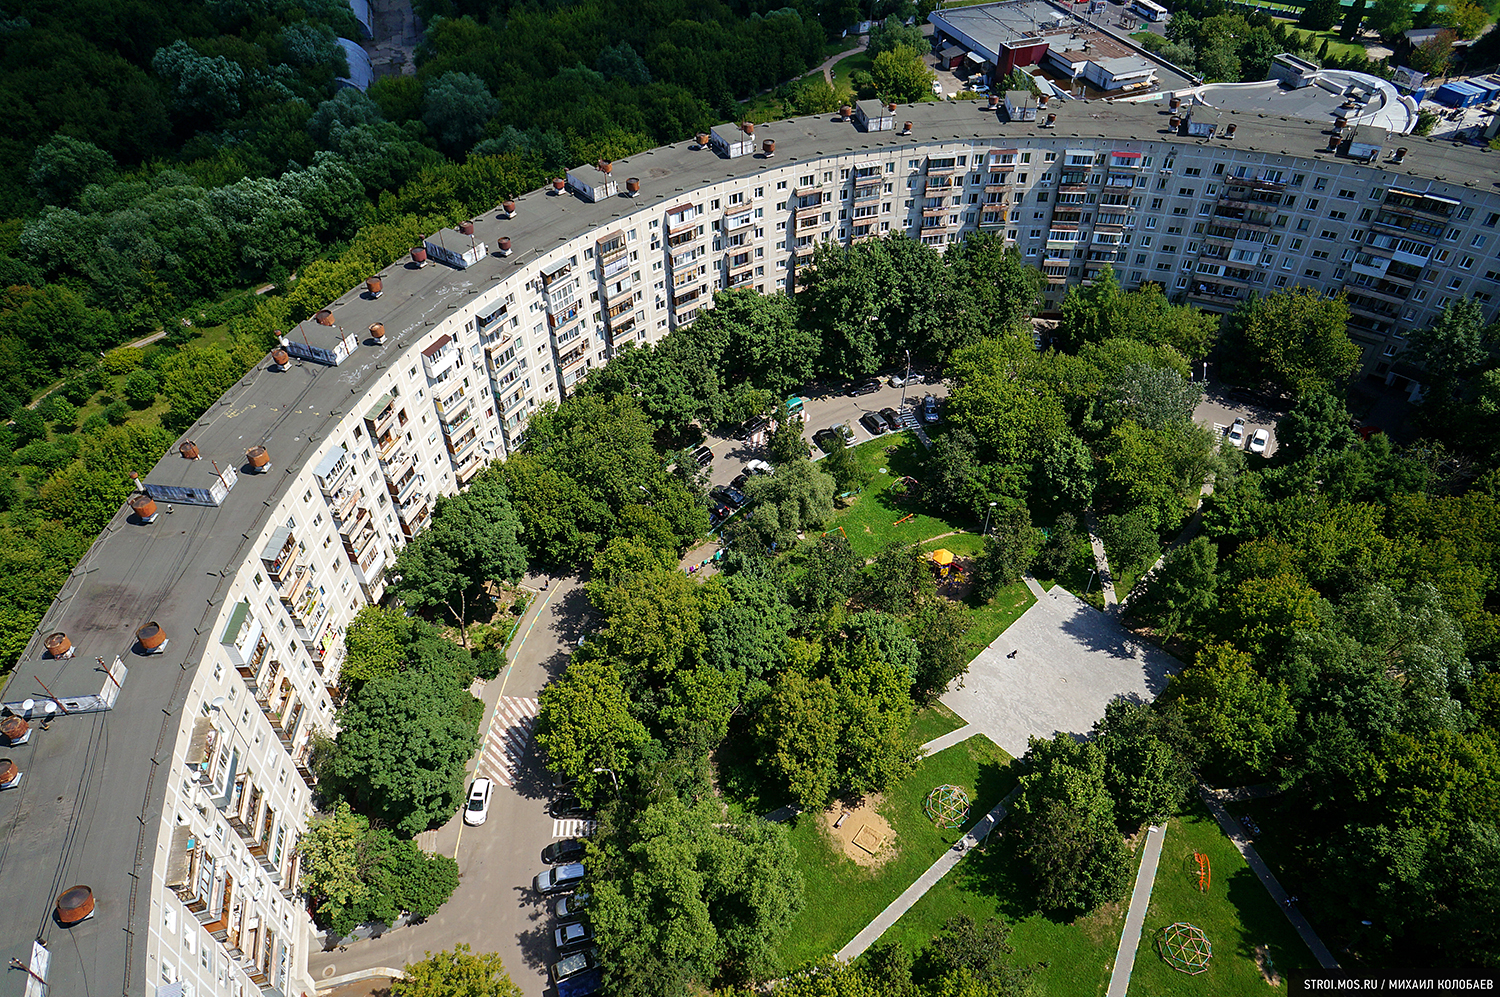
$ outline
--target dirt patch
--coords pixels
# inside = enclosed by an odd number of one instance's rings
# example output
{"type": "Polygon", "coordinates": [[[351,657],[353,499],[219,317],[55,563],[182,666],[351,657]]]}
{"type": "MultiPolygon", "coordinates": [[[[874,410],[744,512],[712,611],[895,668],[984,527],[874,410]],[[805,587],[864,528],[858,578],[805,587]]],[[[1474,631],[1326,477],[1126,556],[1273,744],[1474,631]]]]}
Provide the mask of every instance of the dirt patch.
{"type": "Polygon", "coordinates": [[[1261,974],[1267,983],[1274,987],[1280,987],[1282,983],[1282,977],[1276,969],[1269,955],[1267,945],[1256,945],[1254,950],[1256,964],[1261,974]]]}
{"type": "Polygon", "coordinates": [[[889,823],[875,810],[884,798],[877,795],[865,798],[861,806],[853,809],[838,805],[829,808],[821,815],[825,829],[847,858],[864,868],[878,868],[897,854],[896,837],[889,823]]]}

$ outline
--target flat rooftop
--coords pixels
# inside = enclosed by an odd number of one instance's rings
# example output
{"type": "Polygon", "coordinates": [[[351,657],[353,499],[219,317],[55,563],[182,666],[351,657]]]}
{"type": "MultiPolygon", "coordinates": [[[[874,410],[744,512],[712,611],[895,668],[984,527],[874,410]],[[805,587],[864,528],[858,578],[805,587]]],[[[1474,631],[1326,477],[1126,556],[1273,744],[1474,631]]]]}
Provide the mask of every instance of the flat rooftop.
{"type": "MultiPolygon", "coordinates": [[[[805,117],[757,125],[756,137],[776,140],[776,156],[726,159],[685,141],[615,162],[613,176],[642,180],[639,198],[613,197],[597,203],[535,191],[518,197],[516,218],[492,211],[476,219],[475,236],[490,252],[464,271],[435,262],[420,270],[407,257],[383,269],[384,295],[376,300],[360,286],[330,304],[334,326],[309,321],[288,332],[288,340],[329,349],[351,334],[360,343],[338,367],[297,360],[284,372],[271,371],[265,358],[182,436],[197,443],[202,459],[189,462],[174,450],[144,477],[147,481],[207,487],[215,468],[241,468],[250,446],[266,445],[273,465],[269,474],[241,473],[221,507],[178,505],[149,526],[135,525],[119,512],[76,567],[25,650],[4,692],[4,700],[44,699],[43,682],[61,698],[98,694],[106,679],[95,658],[121,658],[131,670],[112,712],[60,717],[25,745],[6,752],[26,774],[20,787],[0,793],[0,823],[6,836],[0,866],[9,902],[0,906],[0,959],[28,958],[32,937],[50,942],[53,994],[82,995],[123,984],[122,993],[143,995],[150,887],[131,873],[152,863],[167,773],[156,764],[169,761],[194,666],[203,656],[235,570],[260,552],[253,547],[290,479],[398,354],[465,300],[585,233],[610,231],[632,212],[660,213],[704,185],[832,155],[887,156],[940,141],[1014,146],[1033,136],[1113,142],[1124,148],[1145,140],[1327,159],[1325,124],[1266,112],[1223,111],[1222,121],[1239,125],[1234,141],[1166,134],[1166,100],[1147,102],[1055,101],[1056,128],[1006,120],[982,102],[946,101],[897,106],[897,126],[910,119],[913,131],[864,132],[834,116],[805,117]],[[73,884],[88,884],[96,893],[97,916],[64,932],[49,917],[56,896],[73,884]],[[135,629],[157,621],[170,638],[163,653],[145,657],[133,652],[135,629]],[[52,630],[68,632],[77,654],[63,661],[43,657],[43,637],[52,630]],[[385,324],[389,346],[374,347],[366,330],[375,321],[385,324]],[[511,237],[514,255],[502,259],[493,252],[500,236],[511,237]]],[[[1411,152],[1397,172],[1424,181],[1493,178],[1500,154],[1448,142],[1406,137],[1411,152]]],[[[451,229],[431,238],[456,251],[468,247],[469,238],[451,229]]]]}
{"type": "Polygon", "coordinates": [[[961,34],[987,48],[991,57],[998,55],[1001,47],[1017,47],[1039,43],[1044,35],[1071,21],[1069,14],[1046,0],[1009,0],[1005,2],[952,8],[933,12],[927,20],[949,34],[961,34]]]}
{"type": "Polygon", "coordinates": [[[1303,118],[1329,127],[1338,116],[1346,115],[1362,124],[1374,125],[1399,134],[1408,133],[1416,124],[1416,111],[1409,107],[1390,83],[1367,74],[1327,69],[1317,71],[1316,80],[1312,85],[1291,89],[1274,80],[1247,83],[1211,84],[1173,91],[1185,100],[1190,96],[1217,109],[1303,118]],[[1350,107],[1346,94],[1352,88],[1364,95],[1364,104],[1350,107]]]}

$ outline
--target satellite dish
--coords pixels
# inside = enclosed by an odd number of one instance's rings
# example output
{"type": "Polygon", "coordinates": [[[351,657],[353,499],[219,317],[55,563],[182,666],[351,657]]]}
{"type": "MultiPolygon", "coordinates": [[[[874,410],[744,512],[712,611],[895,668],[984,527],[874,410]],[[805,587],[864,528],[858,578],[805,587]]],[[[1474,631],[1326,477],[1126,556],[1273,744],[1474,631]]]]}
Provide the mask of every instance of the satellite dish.
{"type": "Polygon", "coordinates": [[[224,696],[218,696],[211,701],[210,706],[211,709],[222,710],[226,701],[224,696]]]}

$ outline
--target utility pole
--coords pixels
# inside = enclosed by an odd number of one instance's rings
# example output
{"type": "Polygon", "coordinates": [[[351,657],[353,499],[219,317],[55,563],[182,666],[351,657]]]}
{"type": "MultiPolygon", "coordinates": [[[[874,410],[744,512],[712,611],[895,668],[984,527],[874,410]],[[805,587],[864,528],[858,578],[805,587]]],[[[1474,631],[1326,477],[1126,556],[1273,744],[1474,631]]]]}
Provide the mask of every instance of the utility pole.
{"type": "Polygon", "coordinates": [[[909,349],[905,351],[906,357],[906,376],[903,381],[902,388],[901,408],[904,412],[906,402],[907,382],[910,378],[911,366],[910,352],[909,349]]]}

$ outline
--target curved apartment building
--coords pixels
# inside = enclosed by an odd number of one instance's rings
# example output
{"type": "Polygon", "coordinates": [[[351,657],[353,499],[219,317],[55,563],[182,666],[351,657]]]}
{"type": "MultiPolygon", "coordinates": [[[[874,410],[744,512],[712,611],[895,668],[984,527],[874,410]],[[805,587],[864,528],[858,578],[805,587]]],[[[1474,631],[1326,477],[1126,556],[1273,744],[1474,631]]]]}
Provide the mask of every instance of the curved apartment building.
{"type": "Polygon", "coordinates": [[[532,192],[456,229],[444,230],[300,327],[223,396],[155,467],[75,569],[24,652],[4,694],[0,874],[6,886],[0,956],[29,966],[27,994],[230,995],[313,993],[306,956],[315,939],[297,888],[297,848],[314,784],[306,759],[311,730],[332,728],[344,629],[360,606],[379,599],[394,552],[428,523],[435,498],[461,489],[486,463],[518,447],[536,407],[559,398],[623,342],[653,342],[709,306],[715,289],[787,290],[819,241],[854,242],[900,230],[941,248],[975,230],[997,231],[1048,274],[1048,302],[1110,263],[1128,286],[1153,279],[1207,307],[1226,308],[1252,292],[1297,284],[1348,291],[1368,369],[1397,378],[1402,332],[1461,295],[1488,299],[1495,286],[1500,195],[1492,152],[1273,115],[1148,104],[1065,102],[1029,109],[1018,94],[1004,107],[957,101],[892,108],[868,101],[846,115],[799,118],[745,129],[725,125],[696,141],[571,171],[561,189],[532,192]]]}

